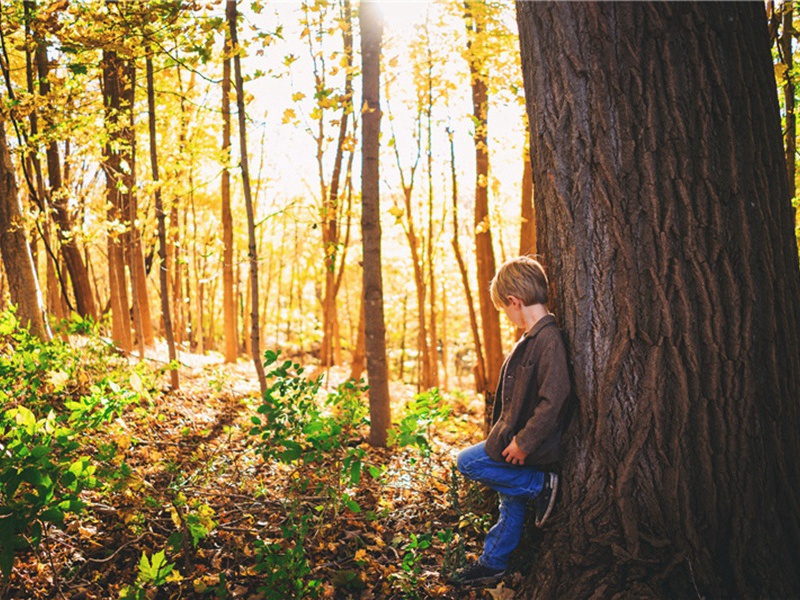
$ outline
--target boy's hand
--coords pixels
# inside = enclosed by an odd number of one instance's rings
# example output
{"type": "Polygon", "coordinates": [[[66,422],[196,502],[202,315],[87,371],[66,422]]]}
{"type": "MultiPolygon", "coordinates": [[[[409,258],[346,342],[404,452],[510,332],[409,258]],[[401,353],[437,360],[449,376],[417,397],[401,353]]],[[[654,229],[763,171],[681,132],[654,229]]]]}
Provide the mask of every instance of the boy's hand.
{"type": "Polygon", "coordinates": [[[504,450],[501,455],[507,460],[505,461],[515,465],[523,465],[527,454],[521,450],[517,444],[515,436],[509,445],[504,450]]]}

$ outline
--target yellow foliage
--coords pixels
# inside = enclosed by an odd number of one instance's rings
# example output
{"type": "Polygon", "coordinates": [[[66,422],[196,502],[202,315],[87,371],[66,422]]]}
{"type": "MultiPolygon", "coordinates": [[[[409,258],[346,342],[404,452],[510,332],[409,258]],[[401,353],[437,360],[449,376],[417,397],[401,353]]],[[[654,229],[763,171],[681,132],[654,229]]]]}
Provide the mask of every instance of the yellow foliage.
{"type": "Polygon", "coordinates": [[[287,108],[284,112],[283,118],[282,120],[282,124],[290,124],[296,122],[297,116],[295,110],[291,108],[287,108]]]}

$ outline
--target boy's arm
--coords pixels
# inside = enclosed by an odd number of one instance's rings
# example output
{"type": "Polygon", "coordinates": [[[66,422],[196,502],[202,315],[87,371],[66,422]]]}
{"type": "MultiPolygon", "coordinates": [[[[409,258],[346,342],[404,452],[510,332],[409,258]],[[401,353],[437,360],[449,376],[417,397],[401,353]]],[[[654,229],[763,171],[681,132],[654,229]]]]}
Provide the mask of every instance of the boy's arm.
{"type": "Polygon", "coordinates": [[[570,385],[565,348],[560,332],[548,338],[539,358],[537,370],[539,402],[532,416],[521,430],[515,435],[516,444],[526,456],[533,452],[550,436],[556,431],[559,425],[559,418],[570,391],[570,385]]]}

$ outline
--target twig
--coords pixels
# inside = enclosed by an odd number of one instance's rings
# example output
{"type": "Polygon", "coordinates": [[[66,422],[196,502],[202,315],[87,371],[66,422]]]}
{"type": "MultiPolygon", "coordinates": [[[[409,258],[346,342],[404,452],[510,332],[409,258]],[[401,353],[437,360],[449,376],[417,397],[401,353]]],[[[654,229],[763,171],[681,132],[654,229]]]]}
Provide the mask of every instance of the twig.
{"type": "Polygon", "coordinates": [[[85,562],[100,563],[105,563],[110,561],[115,558],[118,553],[126,547],[139,542],[147,536],[151,535],[150,531],[144,533],[137,538],[129,541],[120,546],[120,547],[109,556],[103,559],[87,558],[85,562]]]}

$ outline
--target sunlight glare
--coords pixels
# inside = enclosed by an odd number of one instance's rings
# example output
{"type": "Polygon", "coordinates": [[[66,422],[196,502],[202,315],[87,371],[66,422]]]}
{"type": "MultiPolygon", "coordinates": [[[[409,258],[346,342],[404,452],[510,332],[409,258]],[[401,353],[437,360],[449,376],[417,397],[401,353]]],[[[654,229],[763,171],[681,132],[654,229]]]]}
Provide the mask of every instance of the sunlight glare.
{"type": "Polygon", "coordinates": [[[421,24],[424,20],[428,7],[432,4],[432,0],[382,0],[377,3],[384,18],[384,26],[395,34],[400,35],[405,35],[410,33],[414,26],[421,24]]]}

